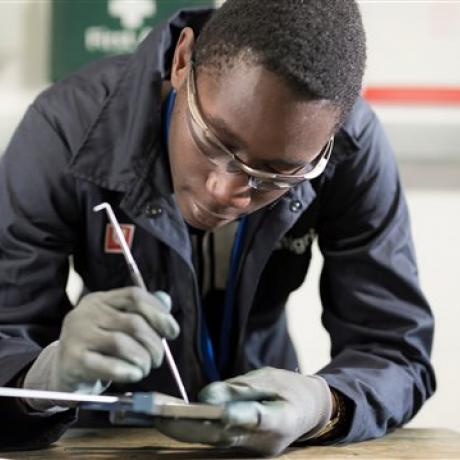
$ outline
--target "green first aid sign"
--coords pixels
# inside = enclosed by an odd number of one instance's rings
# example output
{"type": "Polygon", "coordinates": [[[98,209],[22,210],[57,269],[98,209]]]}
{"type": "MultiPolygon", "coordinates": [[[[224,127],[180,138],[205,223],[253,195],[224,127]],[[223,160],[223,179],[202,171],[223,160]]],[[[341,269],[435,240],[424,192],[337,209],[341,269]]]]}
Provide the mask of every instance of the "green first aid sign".
{"type": "Polygon", "coordinates": [[[105,56],[132,52],[143,38],[150,32],[155,25],[169,18],[179,9],[192,7],[215,6],[216,0],[52,0],[51,80],[58,80],[85,64],[91,61],[105,56]]]}

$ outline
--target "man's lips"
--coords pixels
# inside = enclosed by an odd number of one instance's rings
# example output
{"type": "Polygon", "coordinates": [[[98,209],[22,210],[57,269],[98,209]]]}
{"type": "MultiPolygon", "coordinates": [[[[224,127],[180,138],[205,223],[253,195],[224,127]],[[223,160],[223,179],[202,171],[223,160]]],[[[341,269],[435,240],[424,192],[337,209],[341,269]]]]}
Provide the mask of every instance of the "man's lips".
{"type": "Polygon", "coordinates": [[[212,211],[197,201],[194,201],[194,204],[199,211],[216,219],[221,220],[233,220],[237,218],[237,216],[232,216],[212,211]]]}
{"type": "Polygon", "coordinates": [[[212,211],[202,204],[197,201],[192,201],[192,212],[194,216],[198,221],[207,226],[211,226],[220,225],[225,222],[230,222],[238,218],[238,216],[231,215],[218,212],[212,211]]]}

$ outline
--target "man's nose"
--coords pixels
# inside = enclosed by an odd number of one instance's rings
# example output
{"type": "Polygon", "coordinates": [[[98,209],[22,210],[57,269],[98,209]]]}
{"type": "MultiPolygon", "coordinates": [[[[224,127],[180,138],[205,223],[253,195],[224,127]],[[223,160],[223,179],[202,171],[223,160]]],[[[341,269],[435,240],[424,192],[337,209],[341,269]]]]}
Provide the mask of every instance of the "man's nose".
{"type": "Polygon", "coordinates": [[[243,173],[230,173],[222,171],[214,171],[209,174],[206,183],[206,187],[208,191],[213,197],[216,202],[225,207],[231,207],[239,209],[244,209],[251,203],[251,189],[248,183],[248,177],[243,173]]]}

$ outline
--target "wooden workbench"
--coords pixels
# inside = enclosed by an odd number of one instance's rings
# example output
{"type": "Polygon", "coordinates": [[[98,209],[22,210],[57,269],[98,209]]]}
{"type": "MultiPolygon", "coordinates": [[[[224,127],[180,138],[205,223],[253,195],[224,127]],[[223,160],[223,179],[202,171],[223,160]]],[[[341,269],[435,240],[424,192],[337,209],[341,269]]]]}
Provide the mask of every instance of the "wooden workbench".
{"type": "MultiPolygon", "coordinates": [[[[72,429],[57,443],[51,448],[39,451],[0,453],[0,459],[84,459],[91,460],[101,459],[136,460],[165,458],[169,460],[178,459],[214,459],[255,458],[238,454],[231,450],[210,448],[205,446],[180,443],[165,437],[153,430],[145,428],[109,428],[105,429],[72,429]]],[[[460,434],[447,429],[400,429],[381,439],[337,447],[310,447],[287,450],[279,459],[289,460],[318,459],[324,458],[329,460],[356,459],[460,459],[460,434]]]]}

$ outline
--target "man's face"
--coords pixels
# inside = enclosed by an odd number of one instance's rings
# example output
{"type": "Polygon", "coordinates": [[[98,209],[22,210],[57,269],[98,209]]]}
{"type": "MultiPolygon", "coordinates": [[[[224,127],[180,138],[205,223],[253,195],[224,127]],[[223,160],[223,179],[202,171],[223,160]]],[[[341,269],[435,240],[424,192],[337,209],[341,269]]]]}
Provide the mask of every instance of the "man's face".
{"type": "MultiPolygon", "coordinates": [[[[315,159],[325,146],[333,131],[338,115],[329,104],[319,101],[299,101],[282,79],[261,67],[241,61],[233,64],[227,71],[217,71],[212,68],[199,68],[196,73],[196,99],[203,119],[220,141],[248,165],[263,171],[293,174],[303,165],[315,159]]],[[[169,141],[169,153],[173,185],[177,203],[186,222],[196,228],[207,230],[219,227],[236,219],[242,215],[251,213],[269,204],[284,194],[287,190],[261,191],[252,189],[248,183],[248,176],[229,163],[226,167],[215,163],[206,148],[198,142],[190,126],[190,113],[187,98],[187,80],[189,76],[190,52],[178,57],[185,40],[180,40],[176,52],[172,73],[172,83],[178,93],[172,117],[169,141]]]]}

